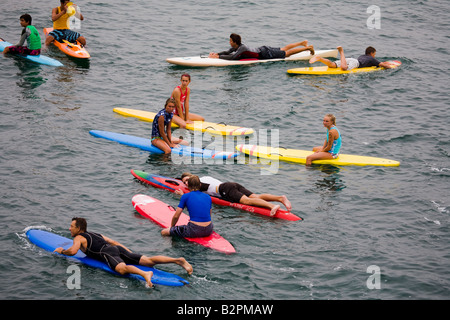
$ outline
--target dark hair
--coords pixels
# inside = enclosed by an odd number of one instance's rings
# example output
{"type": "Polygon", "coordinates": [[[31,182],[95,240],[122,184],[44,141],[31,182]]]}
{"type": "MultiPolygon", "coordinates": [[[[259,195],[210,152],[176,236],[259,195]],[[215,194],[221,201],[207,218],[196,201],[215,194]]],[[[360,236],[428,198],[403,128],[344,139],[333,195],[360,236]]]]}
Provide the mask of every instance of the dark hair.
{"type": "Polygon", "coordinates": [[[183,75],[179,78],[182,79],[184,77],[188,77],[189,81],[191,81],[191,77],[190,74],[186,73],[182,74],[183,75]]]}
{"type": "Polygon", "coordinates": [[[200,190],[201,186],[201,183],[199,177],[195,175],[191,175],[193,176],[190,176],[187,182],[188,182],[188,187],[190,191],[195,191],[200,190]]]}
{"type": "Polygon", "coordinates": [[[367,55],[369,55],[377,51],[376,50],[374,47],[370,46],[366,48],[365,53],[367,55]]]}
{"type": "Polygon", "coordinates": [[[22,19],[28,23],[30,26],[32,23],[32,17],[28,14],[24,14],[20,16],[20,19],[22,19]]]}
{"type": "Polygon", "coordinates": [[[166,106],[170,103],[176,104],[175,99],[173,98],[168,98],[165,103],[165,106],[163,107],[168,107],[166,106]]]}
{"type": "Polygon", "coordinates": [[[83,218],[78,217],[74,217],[73,219],[72,217],[72,221],[76,221],[76,227],[80,228],[80,230],[86,232],[87,230],[87,223],[85,219],[83,218]]]}
{"type": "Polygon", "coordinates": [[[236,43],[239,47],[241,44],[241,36],[235,33],[232,33],[230,36],[230,37],[234,43],[236,43]]]}

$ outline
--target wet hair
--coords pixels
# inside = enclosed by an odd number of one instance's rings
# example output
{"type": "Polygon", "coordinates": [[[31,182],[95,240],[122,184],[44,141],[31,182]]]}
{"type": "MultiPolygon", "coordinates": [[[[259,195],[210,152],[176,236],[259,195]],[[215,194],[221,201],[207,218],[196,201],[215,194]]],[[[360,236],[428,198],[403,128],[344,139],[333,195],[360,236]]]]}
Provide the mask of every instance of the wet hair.
{"type": "Polygon", "coordinates": [[[199,177],[195,175],[191,175],[193,176],[190,176],[187,182],[188,182],[188,187],[190,191],[195,191],[200,190],[201,186],[201,183],[199,177]]]}
{"type": "Polygon", "coordinates": [[[329,117],[330,119],[334,126],[335,124],[336,126],[336,118],[333,114],[329,113],[331,114],[326,114],[326,117],[329,117]]]}
{"type": "Polygon", "coordinates": [[[173,98],[168,98],[165,103],[165,106],[163,107],[168,107],[166,106],[170,103],[172,103],[176,105],[175,99],[173,98]]]}
{"type": "Polygon", "coordinates": [[[180,178],[180,180],[182,180],[186,177],[189,177],[193,175],[194,174],[192,174],[189,172],[186,172],[182,173],[182,174],[180,178]]]}
{"type": "Polygon", "coordinates": [[[234,43],[236,43],[239,47],[241,44],[241,36],[235,33],[232,33],[230,36],[230,37],[234,43]]]}
{"type": "Polygon", "coordinates": [[[367,55],[369,55],[377,51],[376,50],[374,47],[370,46],[366,48],[365,53],[367,55]]]}
{"type": "Polygon", "coordinates": [[[188,81],[191,81],[191,77],[190,74],[186,73],[182,74],[182,75],[180,79],[184,78],[182,77],[186,77],[190,80],[188,81]]]}
{"type": "Polygon", "coordinates": [[[20,16],[20,19],[22,19],[28,23],[30,26],[32,23],[32,17],[28,14],[24,14],[20,16]]]}
{"type": "Polygon", "coordinates": [[[86,232],[87,230],[87,223],[85,219],[83,218],[78,217],[74,217],[73,219],[72,217],[72,221],[76,221],[76,227],[80,228],[80,230],[86,232]]]}

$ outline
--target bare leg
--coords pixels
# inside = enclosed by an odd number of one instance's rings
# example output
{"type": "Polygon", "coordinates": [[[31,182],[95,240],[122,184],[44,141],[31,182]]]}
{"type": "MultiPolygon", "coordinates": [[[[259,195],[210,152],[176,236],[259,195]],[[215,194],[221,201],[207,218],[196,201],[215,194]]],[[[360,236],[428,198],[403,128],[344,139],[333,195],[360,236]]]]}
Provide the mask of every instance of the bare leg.
{"type": "Polygon", "coordinates": [[[320,151],[322,152],[317,152],[313,154],[308,156],[306,159],[306,165],[309,166],[311,165],[312,161],[316,160],[327,159],[333,159],[332,153],[320,151]]]}
{"type": "Polygon", "coordinates": [[[313,56],[309,61],[311,64],[316,62],[319,61],[323,63],[329,67],[332,68],[337,68],[337,65],[332,61],[316,55],[317,56],[313,56]]]}
{"type": "Polygon", "coordinates": [[[205,120],[204,117],[201,116],[197,114],[191,113],[189,112],[188,116],[188,120],[193,121],[203,121],[205,120]]]}
{"type": "Polygon", "coordinates": [[[49,45],[55,40],[53,36],[49,35],[48,35],[45,40],[44,46],[47,47],[49,45]]]}
{"type": "Polygon", "coordinates": [[[140,265],[144,265],[150,267],[152,267],[157,264],[164,264],[173,263],[178,265],[184,268],[188,273],[188,274],[192,274],[193,273],[193,269],[192,265],[187,262],[185,258],[182,257],[178,258],[173,258],[165,256],[151,256],[153,257],[142,256],[139,262],[140,265]]]}
{"type": "Polygon", "coordinates": [[[308,42],[307,40],[303,40],[305,41],[289,44],[284,47],[279,50],[281,50],[286,52],[286,57],[288,57],[294,54],[304,51],[309,50],[313,56],[314,52],[314,48],[312,45],[308,46],[308,42]],[[300,46],[304,46],[301,48],[296,48],[300,46]]]}
{"type": "Polygon", "coordinates": [[[77,39],[78,43],[79,41],[81,45],[84,46],[86,45],[86,42],[85,37],[81,36],[77,39]]]}
{"type": "Polygon", "coordinates": [[[153,275],[153,272],[151,271],[146,272],[136,267],[131,265],[126,265],[123,261],[116,266],[115,271],[121,274],[121,275],[130,274],[137,274],[143,277],[146,281],[148,286],[151,287],[153,286],[151,279],[153,275]]]}
{"type": "Polygon", "coordinates": [[[270,215],[273,216],[275,215],[277,211],[280,207],[279,205],[275,205],[260,198],[256,197],[248,197],[244,195],[245,196],[241,196],[240,203],[248,205],[263,207],[269,208],[271,211],[270,215]]]}
{"type": "Polygon", "coordinates": [[[180,126],[180,128],[186,128],[186,122],[181,118],[177,115],[174,115],[172,119],[173,122],[180,126]]]}
{"type": "Polygon", "coordinates": [[[169,154],[171,153],[171,149],[167,144],[166,142],[161,139],[157,138],[150,143],[155,146],[163,151],[164,151],[165,154],[169,154]]]}
{"type": "Polygon", "coordinates": [[[248,197],[250,198],[258,198],[267,201],[274,201],[282,203],[286,208],[287,210],[291,210],[291,204],[290,202],[285,195],[277,196],[279,195],[265,194],[253,194],[248,197]]]}
{"type": "Polygon", "coordinates": [[[340,68],[343,70],[347,70],[348,68],[347,62],[345,57],[343,48],[340,46],[337,47],[337,48],[340,54],[340,59],[341,63],[340,68]]]}

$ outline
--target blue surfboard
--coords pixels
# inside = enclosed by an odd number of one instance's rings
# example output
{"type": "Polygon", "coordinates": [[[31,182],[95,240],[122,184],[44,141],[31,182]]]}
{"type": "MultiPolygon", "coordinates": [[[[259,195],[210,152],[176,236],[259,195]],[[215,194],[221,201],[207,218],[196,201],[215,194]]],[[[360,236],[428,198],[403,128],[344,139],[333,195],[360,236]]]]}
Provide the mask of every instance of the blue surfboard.
{"type": "MultiPolygon", "coordinates": [[[[24,55],[26,56],[20,55],[15,55],[32,61],[38,63],[51,66],[63,66],[63,64],[57,60],[54,59],[44,55],[35,55],[37,56],[29,55],[24,55]]],[[[9,43],[0,38],[0,52],[4,51],[5,47],[11,46],[14,44],[9,43]]]]}
{"type": "MultiPolygon", "coordinates": [[[[163,154],[164,152],[160,149],[156,147],[152,144],[150,139],[123,134],[106,131],[96,130],[90,130],[90,134],[96,137],[102,138],[120,143],[126,145],[138,148],[152,153],[163,154]]],[[[172,153],[175,154],[213,159],[227,159],[237,157],[238,153],[234,152],[218,151],[207,149],[196,148],[188,146],[178,145],[180,146],[176,148],[172,148],[172,153]]]]}
{"type": "MultiPolygon", "coordinates": [[[[61,247],[67,249],[71,247],[73,243],[71,239],[63,237],[57,234],[37,229],[31,229],[26,232],[27,236],[32,243],[45,250],[52,252],[57,248],[61,247]]],[[[152,283],[157,285],[176,286],[182,286],[189,283],[188,281],[174,274],[153,268],[137,265],[135,266],[144,271],[153,271],[152,283]]],[[[91,267],[98,268],[116,275],[123,276],[114,271],[105,263],[88,257],[80,250],[79,250],[77,254],[73,256],[67,256],[56,253],[53,254],[80,262],[91,267]]],[[[134,274],[130,274],[125,276],[126,277],[137,279],[145,281],[143,277],[134,274]]]]}

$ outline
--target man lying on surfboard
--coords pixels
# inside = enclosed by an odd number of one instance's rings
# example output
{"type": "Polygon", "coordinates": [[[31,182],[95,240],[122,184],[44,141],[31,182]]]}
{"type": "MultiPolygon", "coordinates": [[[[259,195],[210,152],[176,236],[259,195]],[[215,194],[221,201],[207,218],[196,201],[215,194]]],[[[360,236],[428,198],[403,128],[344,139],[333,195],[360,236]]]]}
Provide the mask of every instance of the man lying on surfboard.
{"type": "Polygon", "coordinates": [[[213,52],[209,53],[209,58],[217,58],[229,60],[252,59],[283,59],[297,53],[308,50],[314,55],[314,49],[312,45],[308,46],[308,41],[306,40],[300,42],[289,44],[282,48],[276,48],[267,46],[263,46],[251,49],[241,42],[241,36],[232,32],[229,40],[231,47],[229,50],[217,53],[213,52]],[[303,46],[300,48],[296,47],[303,46]]]}
{"type": "MultiPolygon", "coordinates": [[[[271,210],[270,215],[274,216],[280,207],[280,205],[276,205],[268,201],[276,201],[282,203],[289,212],[291,209],[291,204],[285,195],[280,196],[269,194],[256,194],[250,191],[238,183],[232,182],[222,182],[214,178],[208,176],[200,177],[201,186],[199,190],[211,196],[218,197],[230,202],[239,203],[247,205],[269,208],[271,210]]],[[[184,172],[180,179],[189,188],[189,178],[193,175],[188,172],[184,172]]],[[[184,194],[180,189],[174,192],[178,194],[184,194]]]]}
{"type": "Polygon", "coordinates": [[[146,281],[148,286],[152,287],[151,279],[153,275],[153,271],[145,272],[131,264],[152,267],[157,264],[161,264],[174,263],[183,267],[191,275],[193,271],[192,266],[183,258],[172,258],[164,256],[155,256],[149,257],[135,253],[118,242],[97,233],[87,232],[87,221],[83,218],[73,218],[69,229],[73,238],[73,244],[70,248],[65,250],[61,247],[55,249],[54,251],[61,254],[69,256],[74,256],[80,249],[89,257],[107,263],[110,268],[122,275],[129,274],[137,274],[143,277],[146,281]]]}
{"type": "Polygon", "coordinates": [[[353,58],[346,58],[344,54],[344,49],[340,46],[338,46],[337,49],[340,55],[340,60],[334,61],[334,62],[325,58],[316,55],[311,58],[308,62],[313,63],[319,61],[325,64],[330,68],[340,68],[345,71],[346,70],[351,70],[355,68],[362,68],[374,66],[379,67],[383,67],[387,69],[392,68],[390,62],[381,62],[375,59],[376,49],[370,46],[365,49],[365,55],[360,55],[357,59],[353,58]]]}

